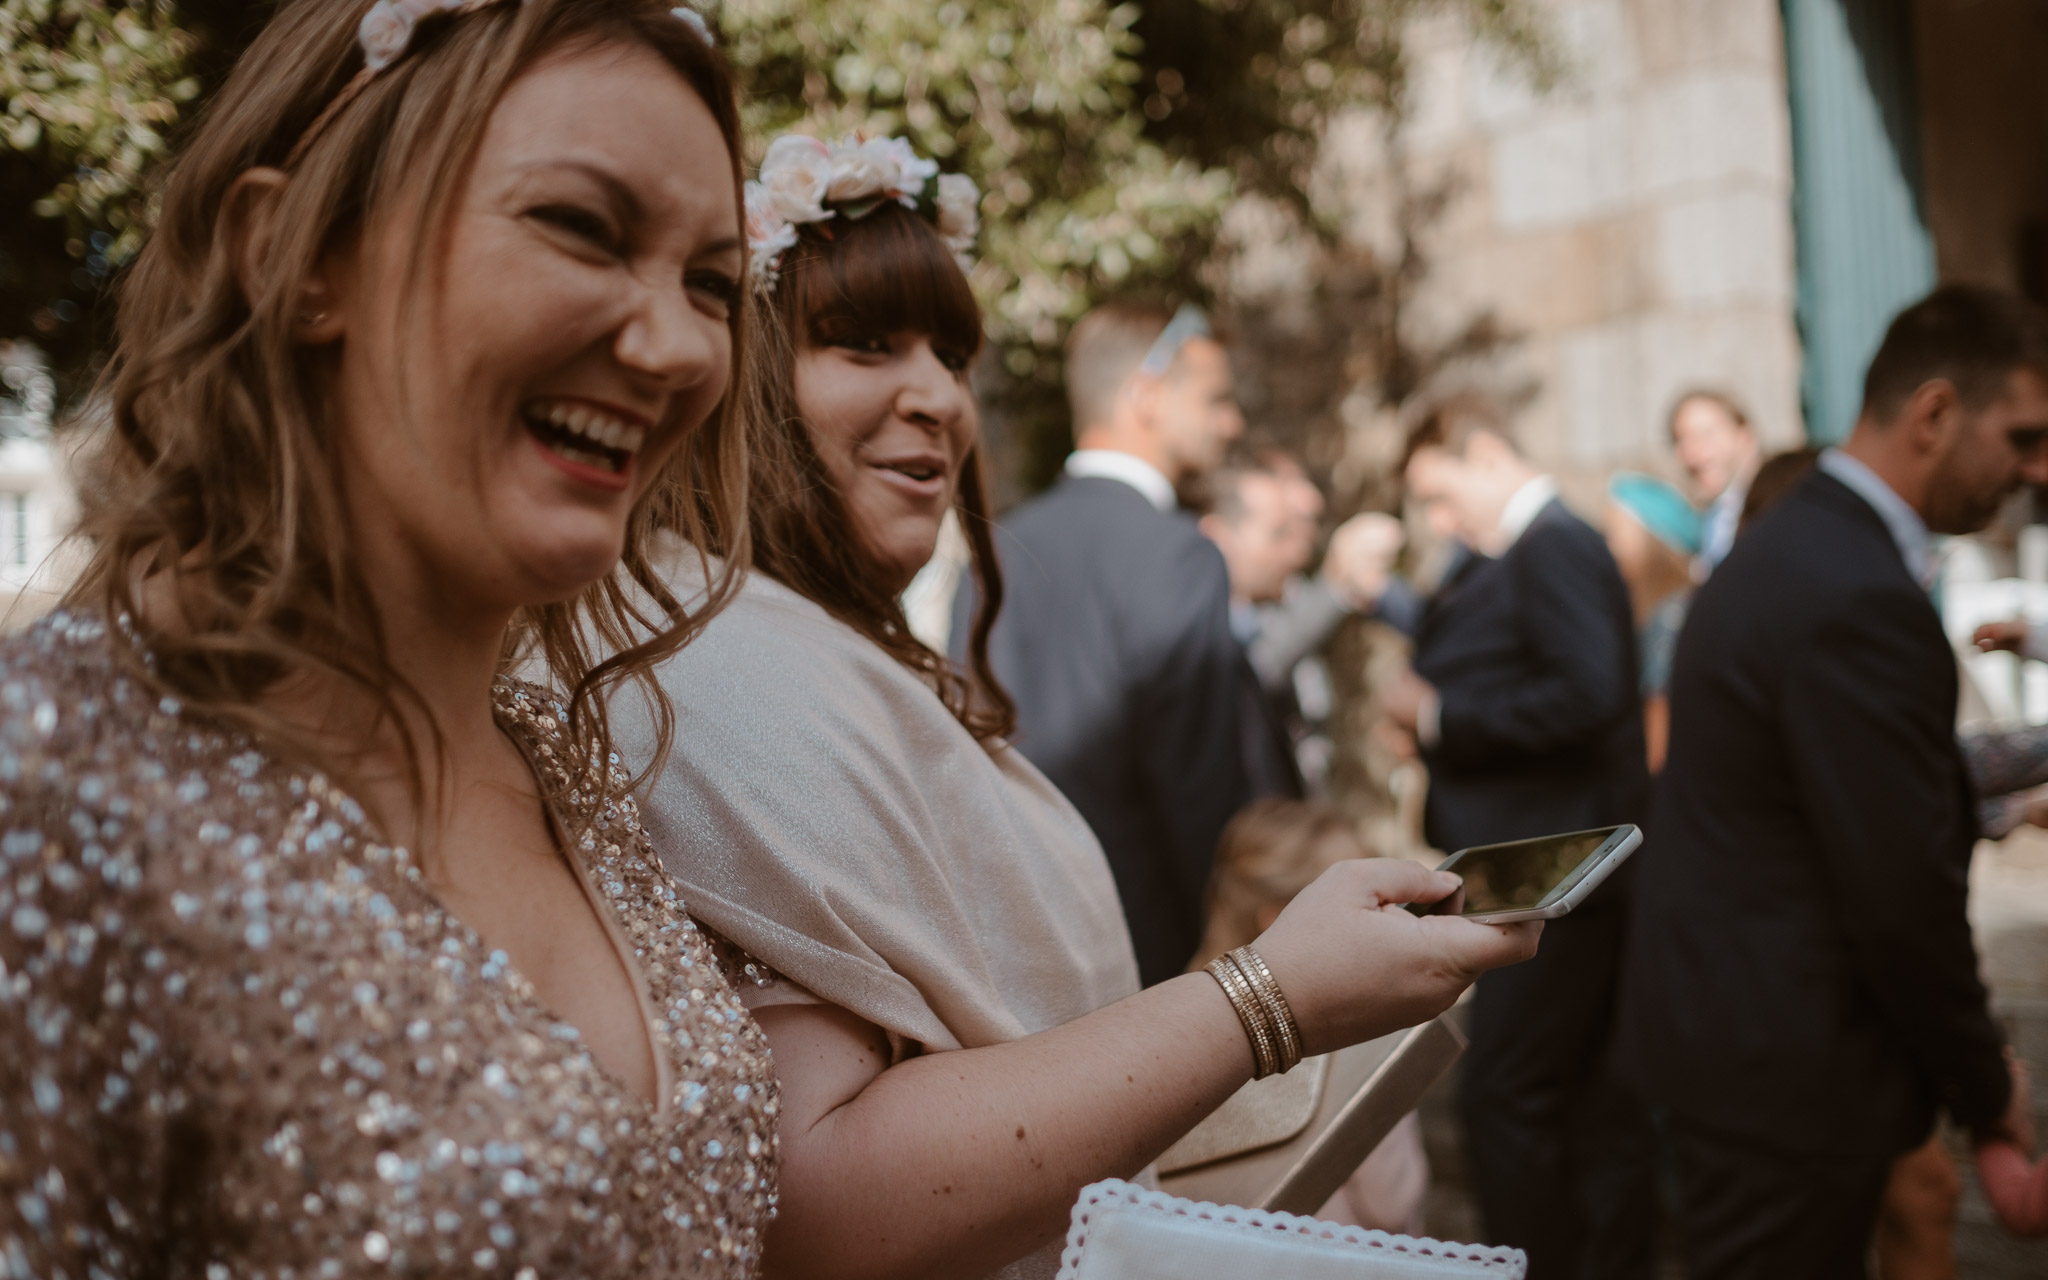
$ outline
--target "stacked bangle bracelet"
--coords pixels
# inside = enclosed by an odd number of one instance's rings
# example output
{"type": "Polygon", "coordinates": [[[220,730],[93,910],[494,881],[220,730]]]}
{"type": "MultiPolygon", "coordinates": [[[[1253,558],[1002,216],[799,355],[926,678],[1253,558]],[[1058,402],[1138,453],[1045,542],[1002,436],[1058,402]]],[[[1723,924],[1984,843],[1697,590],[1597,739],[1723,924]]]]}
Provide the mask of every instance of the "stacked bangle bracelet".
{"type": "Polygon", "coordinates": [[[1206,967],[1233,1006],[1251,1044],[1255,1061],[1254,1079],[1288,1071],[1302,1060],[1302,1042],[1299,1028],[1284,997],[1262,957],[1248,945],[1217,957],[1206,967]]]}

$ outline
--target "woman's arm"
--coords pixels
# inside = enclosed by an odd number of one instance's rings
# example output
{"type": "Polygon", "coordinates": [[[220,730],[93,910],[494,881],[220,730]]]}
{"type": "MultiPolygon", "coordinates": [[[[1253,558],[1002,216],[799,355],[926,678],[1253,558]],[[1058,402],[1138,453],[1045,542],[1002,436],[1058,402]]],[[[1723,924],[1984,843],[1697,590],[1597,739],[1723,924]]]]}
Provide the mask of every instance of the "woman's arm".
{"type": "MultiPolygon", "coordinates": [[[[889,1068],[879,1031],[832,1006],[783,1006],[760,1010],[782,1084],[780,1215],[771,1231],[766,1272],[806,1280],[983,1274],[1059,1236],[1079,1188],[1102,1177],[1133,1175],[1229,1096],[1253,1073],[1253,1053],[1230,1003],[1208,974],[1177,978],[1060,1027],[1009,1044],[928,1055],[889,1068]]],[[[1389,903],[1436,900],[1456,879],[1403,862],[1361,860],[1336,867],[1296,900],[1257,944],[1297,1016],[1310,1054],[1324,1052],[1424,1021],[1447,1008],[1481,971],[1533,955],[1538,926],[1486,926],[1448,917],[1418,918],[1389,903]]]]}

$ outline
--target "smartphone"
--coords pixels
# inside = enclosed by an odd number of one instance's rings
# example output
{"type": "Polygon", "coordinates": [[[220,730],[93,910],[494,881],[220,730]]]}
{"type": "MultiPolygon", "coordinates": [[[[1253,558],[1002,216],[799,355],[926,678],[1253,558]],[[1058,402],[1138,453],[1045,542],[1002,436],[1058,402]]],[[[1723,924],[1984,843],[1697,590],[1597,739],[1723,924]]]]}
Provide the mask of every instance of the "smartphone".
{"type": "Polygon", "coordinates": [[[1438,868],[1459,874],[1464,882],[1461,888],[1439,902],[1410,904],[1407,909],[1417,915],[1456,914],[1480,922],[1495,923],[1563,917],[1578,906],[1642,843],[1642,833],[1632,824],[1464,849],[1451,855],[1438,868]]]}

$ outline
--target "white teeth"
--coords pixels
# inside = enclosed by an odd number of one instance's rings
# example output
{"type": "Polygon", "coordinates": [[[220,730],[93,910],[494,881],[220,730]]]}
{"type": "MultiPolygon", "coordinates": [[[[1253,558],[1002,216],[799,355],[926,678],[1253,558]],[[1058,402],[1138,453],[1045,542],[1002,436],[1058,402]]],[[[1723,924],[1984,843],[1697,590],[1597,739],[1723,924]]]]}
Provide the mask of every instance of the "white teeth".
{"type": "Polygon", "coordinates": [[[538,416],[558,429],[584,438],[594,445],[608,449],[633,453],[639,450],[645,439],[645,429],[581,406],[565,404],[555,404],[539,409],[538,416]]]}

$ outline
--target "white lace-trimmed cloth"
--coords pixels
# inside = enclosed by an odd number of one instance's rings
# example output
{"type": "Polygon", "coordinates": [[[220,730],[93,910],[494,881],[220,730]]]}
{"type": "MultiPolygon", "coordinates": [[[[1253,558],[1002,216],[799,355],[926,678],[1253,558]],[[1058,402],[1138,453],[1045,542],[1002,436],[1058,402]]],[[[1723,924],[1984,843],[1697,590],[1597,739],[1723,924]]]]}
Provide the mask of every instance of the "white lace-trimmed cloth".
{"type": "Polygon", "coordinates": [[[1190,1201],[1118,1180],[1108,1180],[1085,1187],[1074,1208],[1067,1243],[1057,1280],[1235,1280],[1255,1276],[1283,1276],[1290,1280],[1524,1280],[1527,1257],[1517,1249],[1448,1243],[1335,1224],[1296,1215],[1190,1201]]]}

